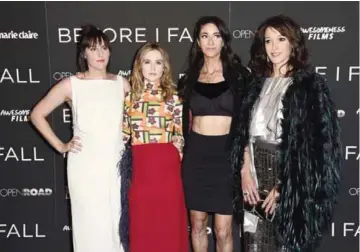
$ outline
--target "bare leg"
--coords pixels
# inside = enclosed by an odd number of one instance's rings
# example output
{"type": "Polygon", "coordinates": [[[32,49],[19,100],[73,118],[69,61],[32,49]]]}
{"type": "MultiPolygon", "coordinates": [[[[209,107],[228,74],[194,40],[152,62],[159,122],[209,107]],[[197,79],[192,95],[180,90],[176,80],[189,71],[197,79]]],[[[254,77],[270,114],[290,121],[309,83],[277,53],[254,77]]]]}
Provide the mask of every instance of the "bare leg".
{"type": "Polygon", "coordinates": [[[208,237],[207,232],[208,214],[205,212],[196,211],[194,210],[190,210],[191,228],[191,234],[193,251],[196,252],[207,252],[208,250],[208,237]]]}
{"type": "Polygon", "coordinates": [[[234,252],[233,238],[232,229],[232,215],[224,215],[216,214],[215,217],[215,226],[216,244],[217,252],[234,252]]]}

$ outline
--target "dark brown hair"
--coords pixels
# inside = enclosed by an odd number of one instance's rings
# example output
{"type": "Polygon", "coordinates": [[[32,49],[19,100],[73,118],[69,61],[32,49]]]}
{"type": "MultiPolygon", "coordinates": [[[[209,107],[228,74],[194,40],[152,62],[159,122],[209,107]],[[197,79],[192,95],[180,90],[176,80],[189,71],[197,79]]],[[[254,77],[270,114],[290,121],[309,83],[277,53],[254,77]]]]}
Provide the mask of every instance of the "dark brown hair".
{"type": "Polygon", "coordinates": [[[267,28],[271,27],[277,30],[281,35],[286,37],[289,41],[292,47],[292,51],[288,62],[286,63],[290,66],[286,74],[287,77],[292,76],[297,70],[302,69],[306,67],[308,63],[309,54],[305,44],[305,38],[301,30],[301,27],[292,19],[286,16],[282,15],[277,15],[267,19],[257,28],[253,42],[250,50],[251,58],[249,63],[249,67],[254,74],[258,76],[269,76],[272,74],[273,70],[272,62],[267,60],[268,59],[265,48],[265,32],[267,28]]]}
{"type": "Polygon", "coordinates": [[[111,50],[110,41],[107,35],[93,25],[85,25],[81,27],[82,29],[80,33],[80,37],[79,40],[77,44],[77,61],[78,71],[83,72],[87,71],[88,70],[88,66],[87,61],[84,54],[86,49],[97,45],[97,44],[101,44],[103,42],[105,46],[109,48],[110,52],[111,50]]]}
{"type": "MultiPolygon", "coordinates": [[[[240,57],[235,53],[233,51],[231,47],[231,35],[230,31],[227,26],[223,20],[216,16],[203,16],[196,21],[195,26],[193,32],[193,41],[188,57],[188,67],[186,71],[186,74],[182,82],[180,90],[180,95],[184,96],[188,96],[192,91],[196,82],[188,82],[188,79],[190,79],[194,76],[198,76],[204,64],[204,55],[196,40],[200,39],[200,34],[202,27],[208,24],[214,24],[218,29],[221,37],[223,41],[223,46],[220,53],[220,57],[222,64],[223,68],[223,72],[229,71],[245,73],[245,68],[242,64],[240,57]]],[[[237,83],[230,82],[231,89],[235,90],[237,87],[237,83]]]]}

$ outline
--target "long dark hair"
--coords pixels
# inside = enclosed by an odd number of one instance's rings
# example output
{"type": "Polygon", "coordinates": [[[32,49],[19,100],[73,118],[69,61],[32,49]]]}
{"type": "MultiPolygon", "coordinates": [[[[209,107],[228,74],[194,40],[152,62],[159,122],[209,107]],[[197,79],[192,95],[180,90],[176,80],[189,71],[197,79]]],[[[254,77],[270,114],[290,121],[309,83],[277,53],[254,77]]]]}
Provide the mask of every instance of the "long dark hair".
{"type": "Polygon", "coordinates": [[[80,37],[78,42],[77,45],[77,63],[78,71],[80,72],[84,72],[88,70],[88,66],[87,61],[84,54],[86,49],[94,46],[103,42],[105,46],[109,48],[110,52],[111,50],[110,41],[107,35],[93,25],[89,24],[87,25],[83,25],[80,33],[80,37]]]}
{"type": "MultiPolygon", "coordinates": [[[[181,80],[180,87],[180,94],[185,97],[193,88],[196,82],[187,80],[192,80],[198,76],[204,63],[204,55],[196,40],[200,39],[200,32],[202,27],[207,24],[214,24],[218,29],[224,45],[223,46],[220,53],[220,57],[222,64],[224,72],[237,72],[241,71],[244,67],[241,62],[240,57],[233,52],[231,46],[231,34],[229,30],[223,20],[218,17],[214,16],[204,16],[199,18],[195,24],[195,27],[193,31],[193,41],[188,57],[188,66],[185,77],[181,80]]],[[[231,83],[231,85],[235,83],[231,83]]]]}
{"type": "Polygon", "coordinates": [[[279,15],[268,18],[257,28],[253,42],[250,49],[251,59],[249,63],[249,67],[254,75],[263,77],[264,76],[270,76],[273,71],[273,64],[267,60],[267,56],[265,48],[265,32],[267,28],[271,27],[277,30],[281,35],[286,37],[289,41],[292,47],[292,51],[288,62],[286,63],[290,66],[286,74],[287,77],[291,76],[296,72],[301,69],[305,68],[308,64],[309,54],[305,44],[305,38],[301,30],[301,27],[292,19],[286,16],[282,15],[279,15]]]}

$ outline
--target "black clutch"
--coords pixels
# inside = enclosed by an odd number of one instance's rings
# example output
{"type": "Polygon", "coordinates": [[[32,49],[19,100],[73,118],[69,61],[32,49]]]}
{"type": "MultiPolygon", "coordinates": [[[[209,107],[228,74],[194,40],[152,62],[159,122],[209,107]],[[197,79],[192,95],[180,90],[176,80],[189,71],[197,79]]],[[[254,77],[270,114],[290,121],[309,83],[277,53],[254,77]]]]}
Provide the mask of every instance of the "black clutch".
{"type": "Polygon", "coordinates": [[[271,222],[274,220],[276,211],[275,210],[273,214],[267,213],[265,212],[265,208],[262,208],[262,205],[264,202],[269,193],[268,191],[260,190],[258,192],[260,199],[256,205],[252,205],[246,202],[244,202],[244,211],[259,217],[260,218],[268,221],[271,222]]]}

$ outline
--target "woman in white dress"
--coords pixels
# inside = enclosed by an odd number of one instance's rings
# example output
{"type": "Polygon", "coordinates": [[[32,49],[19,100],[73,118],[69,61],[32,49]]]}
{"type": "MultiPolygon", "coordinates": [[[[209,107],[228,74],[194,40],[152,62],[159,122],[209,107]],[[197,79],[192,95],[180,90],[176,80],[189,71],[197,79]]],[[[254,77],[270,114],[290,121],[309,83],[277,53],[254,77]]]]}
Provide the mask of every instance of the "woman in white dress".
{"type": "Polygon", "coordinates": [[[68,181],[71,203],[73,239],[74,252],[122,252],[123,248],[120,243],[118,231],[120,215],[120,178],[118,174],[116,165],[119,160],[120,151],[123,146],[122,139],[122,124],[124,95],[129,89],[129,84],[126,79],[106,72],[110,56],[110,43],[108,37],[96,27],[90,25],[83,27],[78,46],[78,59],[79,71],[84,72],[82,80],[74,76],[64,79],[51,88],[49,92],[34,108],[30,116],[32,122],[48,142],[60,153],[69,153],[67,162],[68,176],[68,181]],[[68,102],[72,109],[73,123],[73,137],[68,143],[63,143],[54,133],[46,118],[52,111],[64,102],[68,102]]]}

